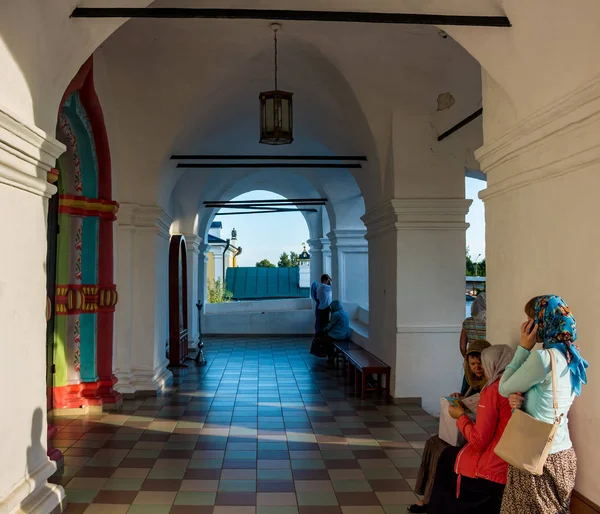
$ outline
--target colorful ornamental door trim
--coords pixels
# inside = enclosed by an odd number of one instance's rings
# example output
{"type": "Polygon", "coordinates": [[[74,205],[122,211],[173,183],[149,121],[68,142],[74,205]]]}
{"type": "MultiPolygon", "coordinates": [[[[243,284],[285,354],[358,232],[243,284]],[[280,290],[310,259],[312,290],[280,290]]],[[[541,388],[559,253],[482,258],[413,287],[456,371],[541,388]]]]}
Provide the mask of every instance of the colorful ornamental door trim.
{"type": "Polygon", "coordinates": [[[57,169],[48,174],[48,181],[57,182],[59,191],[58,216],[57,272],[54,306],[55,319],[53,408],[74,408],[118,404],[122,396],[113,389],[116,379],[112,372],[113,325],[115,307],[118,297],[113,277],[113,239],[112,223],[116,218],[118,203],[112,200],[110,156],[103,116],[93,83],[93,66],[91,58],[81,69],[65,93],[58,118],[57,135],[68,149],[58,161],[57,169]]]}

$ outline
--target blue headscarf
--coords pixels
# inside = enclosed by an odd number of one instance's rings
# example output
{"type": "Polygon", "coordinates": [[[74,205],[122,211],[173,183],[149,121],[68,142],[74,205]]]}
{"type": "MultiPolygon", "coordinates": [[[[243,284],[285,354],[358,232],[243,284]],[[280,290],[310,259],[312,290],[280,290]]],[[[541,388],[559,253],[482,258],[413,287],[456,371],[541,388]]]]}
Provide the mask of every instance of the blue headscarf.
{"type": "Polygon", "coordinates": [[[543,342],[544,348],[549,349],[553,348],[562,352],[566,357],[570,373],[573,390],[577,396],[581,394],[581,384],[587,384],[586,370],[588,366],[588,362],[580,356],[579,349],[574,343],[577,338],[576,322],[568,306],[561,297],[553,295],[545,295],[537,297],[534,308],[535,321],[538,325],[538,334],[543,342]]]}

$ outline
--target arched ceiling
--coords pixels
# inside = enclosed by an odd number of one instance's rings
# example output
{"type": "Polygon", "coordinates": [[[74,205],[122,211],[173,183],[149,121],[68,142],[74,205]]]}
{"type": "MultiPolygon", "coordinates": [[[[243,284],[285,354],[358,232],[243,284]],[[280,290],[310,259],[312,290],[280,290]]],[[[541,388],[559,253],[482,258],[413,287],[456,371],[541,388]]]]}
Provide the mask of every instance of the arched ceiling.
{"type": "MultiPolygon", "coordinates": [[[[345,170],[328,170],[324,173],[317,170],[298,172],[275,168],[266,170],[233,170],[224,174],[219,170],[208,172],[189,171],[181,177],[172,194],[172,212],[177,223],[176,230],[186,233],[196,233],[203,238],[216,210],[204,208],[204,201],[227,201],[252,190],[267,190],[288,198],[327,198],[327,203],[325,209],[329,225],[334,228],[364,228],[361,218],[365,211],[364,201],[359,188],[351,175],[345,170]]],[[[312,237],[320,237],[324,235],[319,225],[320,216],[304,213],[312,237]]]]}
{"type": "MultiPolygon", "coordinates": [[[[273,88],[272,34],[267,23],[260,21],[204,20],[133,20],[111,37],[97,53],[97,66],[104,68],[97,85],[109,100],[104,104],[108,118],[119,117],[111,138],[111,148],[119,146],[120,169],[127,172],[120,178],[120,201],[166,205],[171,191],[183,174],[168,160],[171,153],[265,153],[265,147],[258,144],[258,92],[273,88]]],[[[391,113],[395,110],[426,112],[432,123],[447,127],[476,109],[481,100],[479,67],[475,61],[451,39],[442,39],[433,27],[388,27],[341,24],[285,24],[279,35],[279,69],[280,87],[295,93],[295,141],[291,146],[277,149],[267,148],[272,152],[366,155],[368,160],[363,169],[351,171],[367,205],[375,206],[379,200],[383,185],[380,155],[386,155],[389,140],[391,113]],[[436,112],[438,94],[450,91],[456,100],[451,112],[436,112]]]]}

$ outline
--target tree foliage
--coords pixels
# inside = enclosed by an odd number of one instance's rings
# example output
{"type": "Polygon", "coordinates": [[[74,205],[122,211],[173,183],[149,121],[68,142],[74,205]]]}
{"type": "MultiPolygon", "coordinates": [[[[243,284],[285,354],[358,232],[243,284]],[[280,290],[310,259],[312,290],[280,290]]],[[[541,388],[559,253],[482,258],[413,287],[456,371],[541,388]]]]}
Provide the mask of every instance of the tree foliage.
{"type": "Polygon", "coordinates": [[[208,285],[207,292],[208,303],[224,303],[232,301],[232,292],[228,291],[226,284],[220,278],[215,281],[208,281],[208,285]]]}
{"type": "Polygon", "coordinates": [[[282,253],[278,262],[278,267],[299,267],[299,256],[296,252],[290,251],[289,256],[287,252],[282,253]]]}
{"type": "Polygon", "coordinates": [[[470,254],[469,248],[467,246],[466,251],[466,276],[475,276],[486,277],[486,260],[485,258],[480,261],[474,262],[470,254]]]}
{"type": "Polygon", "coordinates": [[[256,263],[256,267],[274,268],[276,266],[268,260],[266,259],[264,259],[256,263]]]}

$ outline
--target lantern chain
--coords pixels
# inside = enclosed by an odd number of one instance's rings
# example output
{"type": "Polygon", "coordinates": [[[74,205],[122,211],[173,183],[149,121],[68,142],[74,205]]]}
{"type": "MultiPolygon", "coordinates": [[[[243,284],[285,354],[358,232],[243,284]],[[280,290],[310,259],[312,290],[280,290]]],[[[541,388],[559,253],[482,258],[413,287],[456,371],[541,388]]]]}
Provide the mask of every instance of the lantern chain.
{"type": "Polygon", "coordinates": [[[278,88],[278,67],[277,60],[278,54],[277,56],[278,51],[277,46],[277,30],[275,27],[274,32],[274,59],[275,81],[275,90],[279,89],[278,88]]]}

